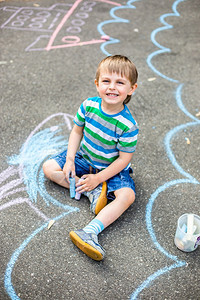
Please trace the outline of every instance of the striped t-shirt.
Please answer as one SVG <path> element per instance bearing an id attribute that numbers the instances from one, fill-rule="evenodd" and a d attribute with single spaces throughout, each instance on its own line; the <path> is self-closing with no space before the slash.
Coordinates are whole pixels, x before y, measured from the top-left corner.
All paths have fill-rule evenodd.
<path id="1" fill-rule="evenodd" d="M 94 98 L 89 98 L 84 101 L 79 108 L 73 122 L 79 126 L 84 126 L 83 137 L 81 144 L 80 151 L 85 159 L 94 167 L 98 169 L 104 169 L 119 157 L 119 151 L 127 152 L 131 153 L 135 151 L 136 147 L 138 131 L 138 127 L 127 106 L 125 105 L 122 111 L 113 115 L 109 115 L 103 112 L 101 108 L 101 97 L 92 97 Z"/>

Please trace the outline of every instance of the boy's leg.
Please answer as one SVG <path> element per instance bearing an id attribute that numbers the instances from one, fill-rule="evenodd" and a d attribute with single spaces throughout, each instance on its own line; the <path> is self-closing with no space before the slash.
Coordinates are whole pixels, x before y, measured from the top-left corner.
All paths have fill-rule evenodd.
<path id="1" fill-rule="evenodd" d="M 107 184 L 108 183 L 104 182 L 98 186 L 93 190 L 89 192 L 85 192 L 84 195 L 88 197 L 91 204 L 90 205 L 90 210 L 96 215 L 106 206 L 107 202 Z"/>
<path id="2" fill-rule="evenodd" d="M 60 154 L 59 159 L 62 160 L 61 165 L 60 167 L 59 163 L 54 159 L 50 159 L 46 161 L 43 165 L 43 171 L 46 177 L 52 181 L 66 188 L 69 188 L 69 184 L 66 179 L 62 169 L 61 166 L 64 165 L 63 154 Z M 104 183 L 100 185 L 95 189 L 89 192 L 84 193 L 84 195 L 88 197 L 91 203 L 90 208 L 93 213 L 96 214 L 107 204 L 107 195 L 106 197 L 107 189 L 107 185 L 105 181 Z M 75 176 L 77 183 L 79 179 L 79 177 Z M 66 153 L 65 151 L 64 157 L 66 157 Z M 78 167 L 80 171 L 79 163 Z"/>
<path id="3" fill-rule="evenodd" d="M 104 229 L 102 222 L 95 218 L 85 227 L 83 229 L 70 232 L 70 237 L 73 243 L 81 250 L 87 255 L 93 259 L 98 261 L 103 259 L 104 255 L 105 255 L 105 251 L 102 246 L 98 243 L 98 239 L 97 235 Z"/>
<path id="4" fill-rule="evenodd" d="M 47 160 L 43 165 L 43 171 L 46 177 L 52 181 L 64 187 L 69 188 L 69 184 L 66 179 L 64 174 L 63 171 L 59 165 L 54 159 L 49 159 L 51 160 Z"/>
<path id="5" fill-rule="evenodd" d="M 121 216 L 125 210 L 127 210 L 129 206 L 133 203 L 135 199 L 135 195 L 134 191 L 130 188 L 122 188 L 114 192 L 116 197 L 116 198 L 102 209 L 98 214 L 95 219 L 92 220 L 83 230 L 79 230 L 70 232 L 70 236 L 74 244 L 88 256 L 95 260 L 102 260 L 105 254 L 105 251 L 98 242 L 97 235 L 105 228 L 111 224 Z"/>
<path id="6" fill-rule="evenodd" d="M 107 227 L 120 217 L 129 207 L 134 201 L 135 199 L 135 195 L 134 191 L 130 188 L 123 188 L 119 189 L 114 192 L 116 198 L 102 209 L 96 217 L 99 220 L 103 223 L 105 229 Z"/>

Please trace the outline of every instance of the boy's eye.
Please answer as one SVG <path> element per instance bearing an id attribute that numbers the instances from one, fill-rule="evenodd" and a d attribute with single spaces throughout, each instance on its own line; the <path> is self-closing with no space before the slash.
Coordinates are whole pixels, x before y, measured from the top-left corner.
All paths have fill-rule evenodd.
<path id="1" fill-rule="evenodd" d="M 108 80 L 104 80 L 101 82 L 107 83 L 110 81 Z"/>
<path id="2" fill-rule="evenodd" d="M 118 81 L 118 84 L 122 84 L 123 86 L 124 83 L 120 81 Z"/>

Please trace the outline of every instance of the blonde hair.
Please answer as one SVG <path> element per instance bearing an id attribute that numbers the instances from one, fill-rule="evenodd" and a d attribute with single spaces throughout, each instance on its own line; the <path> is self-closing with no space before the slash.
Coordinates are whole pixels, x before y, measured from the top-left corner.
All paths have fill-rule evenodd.
<path id="1" fill-rule="evenodd" d="M 109 56 L 103 59 L 99 64 L 96 73 L 96 79 L 98 83 L 100 75 L 100 74 L 103 69 L 108 71 L 110 73 L 115 73 L 119 74 L 123 77 L 126 77 L 130 82 L 132 87 L 137 82 L 138 74 L 136 67 L 133 62 L 129 60 L 126 56 L 119 55 L 115 55 L 113 56 Z M 131 99 L 131 95 L 127 95 L 127 97 L 124 101 L 124 104 L 127 104 Z"/>

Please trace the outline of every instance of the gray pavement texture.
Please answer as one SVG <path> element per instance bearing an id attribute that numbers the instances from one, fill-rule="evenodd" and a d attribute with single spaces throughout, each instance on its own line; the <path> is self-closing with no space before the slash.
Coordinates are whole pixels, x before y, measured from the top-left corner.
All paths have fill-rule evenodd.
<path id="1" fill-rule="evenodd" d="M 62 1 L 47 0 L 35 1 L 9 1 L 0 1 L 0 83 L 1 87 L 0 106 L 1 149 L 0 154 L 0 225 L 0 296 L 0 300 L 15 299 L 76 299 L 97 300 L 110 299 L 200 299 L 200 289 L 199 246 L 195 251 L 188 253 L 180 251 L 173 243 L 178 218 L 186 212 L 200 215 L 200 172 L 199 166 L 200 140 L 199 93 L 200 71 L 199 65 L 200 33 L 200 0 L 176 0 L 106 1 L 102 0 Z M 73 117 L 82 101 L 87 97 L 97 95 L 94 83 L 94 78 L 97 65 L 101 59 L 110 54 L 124 54 L 135 62 L 139 73 L 138 88 L 128 107 L 139 124 L 140 133 L 136 151 L 133 158 L 134 179 L 137 193 L 135 203 L 114 223 L 101 233 L 99 241 L 106 250 L 106 258 L 100 262 L 93 261 L 71 243 L 69 236 L 71 230 L 82 228 L 93 218 L 87 198 L 83 197 L 78 203 L 71 199 L 68 191 L 44 179 L 41 168 L 42 162 L 52 154 L 65 148 L 72 125 Z M 54 225 L 48 231 L 47 226 L 50 219 L 55 219 Z M 100 39 L 103 35 L 111 37 L 107 42 Z"/>

